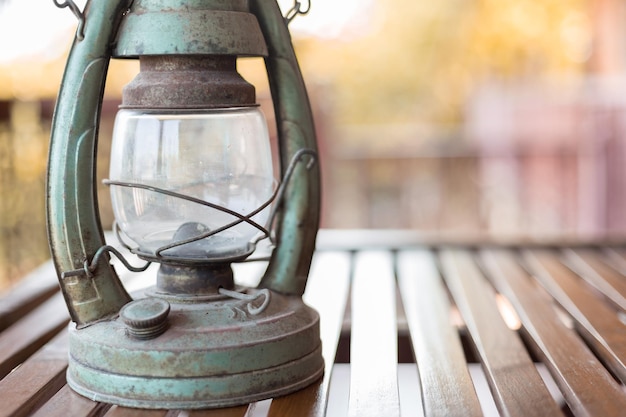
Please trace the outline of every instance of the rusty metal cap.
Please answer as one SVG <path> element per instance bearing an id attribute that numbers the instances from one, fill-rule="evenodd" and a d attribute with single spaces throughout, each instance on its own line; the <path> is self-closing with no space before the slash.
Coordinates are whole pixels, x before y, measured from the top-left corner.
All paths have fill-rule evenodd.
<path id="1" fill-rule="evenodd" d="M 165 300 L 154 298 L 148 298 L 133 301 L 125 305 L 120 311 L 120 317 L 126 326 L 129 334 L 134 337 L 140 339 L 151 339 L 163 333 L 167 327 L 167 318 L 170 311 L 170 304 Z"/>
<path id="2" fill-rule="evenodd" d="M 218 0 L 135 0 L 132 6 L 121 22 L 113 52 L 115 58 L 134 58 L 145 55 L 162 55 L 171 54 L 256 56 L 267 56 L 267 48 L 256 17 L 248 11 L 247 1 L 239 0 L 230 1 Z"/>
<path id="3" fill-rule="evenodd" d="M 123 90 L 122 108 L 185 110 L 256 106 L 255 88 L 238 74 L 236 70 L 236 56 L 195 56 L 191 55 L 175 56 L 165 56 L 145 56 L 140 58 L 141 71 Z"/>

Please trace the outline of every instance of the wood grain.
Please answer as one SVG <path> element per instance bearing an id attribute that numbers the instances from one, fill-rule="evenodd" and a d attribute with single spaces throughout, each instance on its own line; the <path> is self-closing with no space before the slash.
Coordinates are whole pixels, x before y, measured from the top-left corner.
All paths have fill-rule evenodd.
<path id="1" fill-rule="evenodd" d="M 176 417 L 246 417 L 254 410 L 255 404 L 254 402 L 253 404 L 240 406 L 216 409 L 205 410 L 183 411 L 179 412 Z M 166 417 L 170 417 L 169 415 Z"/>
<path id="2" fill-rule="evenodd" d="M 552 300 L 548 297 L 544 290 L 537 285 L 518 261 L 515 255 L 509 251 L 483 250 L 481 254 L 481 259 L 485 266 L 489 277 L 500 293 L 507 297 L 515 309 L 522 323 L 523 331 L 529 345 L 538 358 L 546 365 L 573 413 L 577 415 L 602 416 L 622 416 L 626 406 L 626 396 L 614 380 L 577 334 L 560 320 L 555 311 Z"/>
<path id="3" fill-rule="evenodd" d="M 427 416 L 481 415 L 481 409 L 456 327 L 449 316 L 459 308 L 471 345 L 480 359 L 501 415 L 544 415 L 559 414 L 539 383 L 526 351 L 546 366 L 574 415 L 621 416 L 626 408 L 626 391 L 615 378 L 626 380 L 626 326 L 618 319 L 625 311 L 626 250 L 594 242 L 590 248 L 580 241 L 556 242 L 558 251 L 546 251 L 544 243 L 457 241 L 451 246 L 442 246 L 446 239 L 430 239 L 424 247 L 423 235 L 414 232 L 344 231 L 322 232 L 304 300 L 320 312 L 320 327 L 326 374 L 311 386 L 289 395 L 266 402 L 222 409 L 195 411 L 133 409 L 94 402 L 75 393 L 64 383 L 67 360 L 67 308 L 57 289 L 56 277 L 50 261 L 0 299 L 0 416 L 213 417 L 261 417 L 297 416 L 318 417 L 326 416 L 335 355 L 341 330 L 351 331 L 349 386 L 342 392 L 349 417 L 400 416 L 398 369 L 398 327 L 404 311 L 418 367 L 418 374 L 423 410 Z M 526 345 L 521 344 L 515 332 L 504 325 L 494 304 L 494 288 L 510 302 L 522 323 L 520 333 Z M 144 275 L 153 281 L 153 272 L 124 277 L 126 283 L 142 285 Z M 246 264 L 243 272 L 254 283 L 258 273 Z M 443 266 L 444 280 L 437 269 L 437 260 Z M 446 282 L 457 305 L 451 305 Z M 350 321 L 344 314 L 348 302 Z M 480 248 L 477 258 L 471 248 Z"/>
<path id="4" fill-rule="evenodd" d="M 31 416 L 36 417 L 95 417 L 104 414 L 111 406 L 107 404 L 95 402 L 81 396 L 70 389 L 69 386 L 66 385 Z"/>
<path id="5" fill-rule="evenodd" d="M 433 252 L 423 251 L 406 251 L 398 254 L 398 281 L 410 332 L 411 339 L 418 367 L 422 393 L 423 408 L 425 416 L 458 416 L 482 416 L 481 408 L 470 376 L 457 329 L 450 321 L 450 304 L 442 281 L 436 266 Z"/>
<path id="6" fill-rule="evenodd" d="M 468 330 L 481 363 L 497 407 L 503 415 L 525 417 L 531 415 L 554 416 L 562 414 L 543 382 L 518 335 L 507 326 L 498 309 L 495 292 L 478 268 L 469 250 L 443 250 L 441 256 L 442 272 Z"/>
<path id="7" fill-rule="evenodd" d="M 67 349 L 68 341 L 68 333 L 63 331 L 27 360 L 17 369 L 0 381 L 0 417 L 11 416 L 16 417 L 25 416 L 39 407 L 53 396 L 65 383 L 65 373 L 68 361 Z"/>
<path id="8" fill-rule="evenodd" d="M 0 331 L 5 329 L 38 306 L 44 301 L 50 297 L 59 290 L 59 287 L 54 268 L 53 263 L 50 261 L 45 263 L 22 279 L 19 283 L 0 299 Z"/>
<path id="9" fill-rule="evenodd" d="M 317 310 L 320 315 L 320 332 L 322 343 L 322 352 L 325 362 L 325 373 L 320 381 L 305 389 L 290 395 L 274 399 L 271 404 L 268 417 L 282 416 L 323 417 L 326 413 L 331 375 L 350 288 L 351 259 L 349 254 L 345 252 L 325 252 L 316 254 L 304 296 L 304 301 Z"/>
<path id="10" fill-rule="evenodd" d="M 5 376 L 47 342 L 59 331 L 66 326 L 69 320 L 69 315 L 61 293 L 59 292 L 0 334 L 0 378 Z"/>
<path id="11" fill-rule="evenodd" d="M 626 277 L 611 267 L 605 256 L 598 251 L 589 249 L 579 250 L 568 249 L 564 251 L 566 264 L 575 271 L 592 286 L 607 297 L 617 308 L 626 311 Z"/>
<path id="12" fill-rule="evenodd" d="M 626 382 L 626 325 L 619 318 L 616 311 L 610 308 L 602 298 L 596 296 L 582 279 L 560 261 L 560 257 L 551 252 L 543 251 L 526 252 L 526 259 L 535 276 L 552 296 L 574 319 L 580 332 L 592 349 L 622 382 Z"/>
<path id="13" fill-rule="evenodd" d="M 180 413 L 170 413 L 166 410 L 151 410 L 130 408 L 118 406 L 112 406 L 105 415 L 105 417 L 175 417 L 171 415 Z"/>
<path id="14" fill-rule="evenodd" d="M 351 364 L 349 410 L 348 415 L 352 417 L 392 417 L 400 415 L 397 373 L 397 333 L 395 293 L 395 279 L 393 273 L 393 261 L 390 252 L 364 251 L 356 254 L 351 303 L 352 323 L 350 349 Z"/>

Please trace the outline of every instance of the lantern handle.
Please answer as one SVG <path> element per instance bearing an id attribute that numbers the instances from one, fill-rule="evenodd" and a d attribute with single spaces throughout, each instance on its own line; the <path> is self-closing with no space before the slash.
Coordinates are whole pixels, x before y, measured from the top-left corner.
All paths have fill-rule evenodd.
<path id="1" fill-rule="evenodd" d="M 302 4 L 299 0 L 295 0 L 293 7 L 287 12 L 284 18 L 287 25 L 289 25 L 294 18 L 298 15 L 305 15 L 310 12 L 311 6 L 311 0 L 308 0 L 307 5 L 309 6 L 305 9 L 303 9 Z"/>
<path id="2" fill-rule="evenodd" d="M 313 118 L 304 81 L 296 58 L 287 24 L 276 1 L 256 0 L 249 0 L 250 11 L 255 14 L 268 47 L 268 55 L 265 60 L 275 114 L 281 162 L 281 169 L 283 176 L 291 160 L 302 148 L 318 153 Z M 265 274 L 258 286 L 286 294 L 300 295 L 304 292 L 314 250 L 320 215 L 321 185 L 319 164 L 307 167 L 296 166 L 291 178 L 284 191 L 285 195 L 276 215 L 275 228 L 277 245 L 273 252 Z M 300 10 L 299 1 L 296 9 Z"/>
<path id="3" fill-rule="evenodd" d="M 122 306 L 132 301 L 109 262 L 101 262 L 91 275 L 66 275 L 67 271 L 83 270 L 86 260 L 90 259 L 105 243 L 97 203 L 95 162 L 99 120 L 107 71 L 111 53 L 110 46 L 114 40 L 120 21 L 132 0 L 118 0 L 114 1 L 88 0 L 84 14 L 80 13 L 83 33 L 77 32 L 67 62 L 52 122 L 46 190 L 46 213 L 50 248 L 62 291 L 72 319 L 79 328 L 116 315 Z M 68 7 L 75 13 L 79 12 L 74 2 L 68 0 L 62 3 L 55 1 L 58 6 Z"/>
<path id="4" fill-rule="evenodd" d="M 145 272 L 152 262 L 146 262 L 142 267 L 135 267 L 130 264 L 122 254 L 121 252 L 111 245 L 105 245 L 98 249 L 91 262 L 85 259 L 83 268 L 61 273 L 61 278 L 64 279 L 77 276 L 84 276 L 88 278 L 93 278 L 99 262 L 102 257 L 107 253 L 111 253 L 117 257 L 120 262 L 131 272 Z"/>
<path id="5" fill-rule="evenodd" d="M 84 40 L 84 28 L 85 18 L 83 13 L 74 2 L 73 0 L 65 0 L 64 2 L 60 2 L 57 0 L 53 0 L 55 6 L 59 8 L 63 8 L 68 7 L 78 20 L 77 37 L 78 40 Z"/>

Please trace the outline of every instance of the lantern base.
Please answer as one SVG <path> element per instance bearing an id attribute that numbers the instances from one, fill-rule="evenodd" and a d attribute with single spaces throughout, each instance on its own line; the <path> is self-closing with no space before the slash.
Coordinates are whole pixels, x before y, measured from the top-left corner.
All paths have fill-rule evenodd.
<path id="1" fill-rule="evenodd" d="M 313 309 L 305 305 L 300 297 L 283 295 L 264 289 L 239 289 L 240 298 L 232 298 L 223 296 L 201 297 L 197 301 L 186 297 L 180 300 L 143 298 L 133 302 L 137 304 L 132 321 L 122 310 L 119 318 L 94 324 L 81 330 L 70 325 L 70 357 L 67 379 L 69 386 L 80 394 L 93 400 L 131 407 L 163 409 L 195 409 L 233 406 L 287 394 L 311 384 L 322 375 L 324 366 L 319 335 L 319 316 Z M 152 306 L 170 304 L 169 313 L 153 315 L 142 323 L 136 318 L 146 310 L 140 304 L 145 302 Z M 141 338 L 130 327 L 149 325 L 159 330 L 153 334 L 143 332 Z M 166 315 L 168 323 L 155 323 Z"/>

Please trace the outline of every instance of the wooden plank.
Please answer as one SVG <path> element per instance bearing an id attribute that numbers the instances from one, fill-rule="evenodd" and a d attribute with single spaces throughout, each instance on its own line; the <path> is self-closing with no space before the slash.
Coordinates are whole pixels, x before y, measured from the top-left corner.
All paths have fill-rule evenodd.
<path id="1" fill-rule="evenodd" d="M 155 410 L 137 409 L 118 406 L 112 406 L 105 415 L 105 417 L 169 417 L 173 417 L 171 413 L 166 410 Z"/>
<path id="2" fill-rule="evenodd" d="M 606 261 L 616 270 L 622 275 L 626 275 L 626 249 L 622 248 L 612 247 L 603 247 L 602 251 L 606 256 Z"/>
<path id="3" fill-rule="evenodd" d="M 497 407 L 503 415 L 524 417 L 530 415 L 554 416 L 563 414 L 552 398 L 522 342 L 516 333 L 507 326 L 498 309 L 495 292 L 478 268 L 470 252 L 466 250 L 443 250 L 440 256 L 444 278 L 466 325 L 480 360 Z"/>
<path id="4" fill-rule="evenodd" d="M 564 251 L 567 265 L 575 271 L 591 285 L 603 294 L 621 310 L 626 312 L 626 277 L 611 267 L 603 260 L 607 259 L 597 251 L 587 249 L 585 250 L 575 250 L 569 249 Z"/>
<path id="5" fill-rule="evenodd" d="M 363 251 L 356 254 L 351 303 L 352 323 L 350 349 L 351 362 L 350 393 L 348 415 L 352 417 L 383 416 L 389 417 L 400 416 L 397 371 L 397 332 L 395 298 L 395 283 L 392 256 L 390 252 Z"/>
<path id="6" fill-rule="evenodd" d="M 489 278 L 494 284 L 498 291 L 508 299 L 516 311 L 523 326 L 522 333 L 537 356 L 545 364 L 574 414 L 609 417 L 610 416 L 621 416 L 626 408 L 626 396 L 616 382 L 573 330 L 566 327 L 556 314 L 551 300 L 543 290 L 532 279 L 511 251 L 495 250 L 482 250 L 481 257 Z"/>
<path id="7" fill-rule="evenodd" d="M 320 331 L 322 343 L 322 352 L 325 362 L 325 372 L 323 378 L 309 387 L 287 396 L 274 399 L 271 404 L 268 417 L 280 416 L 323 417 L 326 413 L 331 375 L 345 311 L 347 299 L 349 294 L 351 261 L 349 253 L 335 252 L 315 253 L 309 280 L 303 299 L 320 313 Z"/>
<path id="8" fill-rule="evenodd" d="M 626 325 L 619 318 L 616 311 L 610 308 L 590 290 L 583 280 L 561 262 L 559 256 L 553 252 L 541 251 L 534 251 L 526 254 L 525 258 L 532 270 L 535 276 L 552 296 L 574 319 L 580 332 L 592 349 L 622 382 L 626 382 Z"/>
<path id="9" fill-rule="evenodd" d="M 420 377 L 424 416 L 482 416 L 481 408 L 468 369 L 457 329 L 450 321 L 450 305 L 432 253 L 424 250 L 400 252 L 398 256 L 398 281 Z"/>
<path id="10" fill-rule="evenodd" d="M 22 279 L 19 283 L 0 298 L 0 331 L 4 330 L 26 314 L 31 311 L 59 290 L 59 285 L 56 277 L 56 273 L 52 261 L 45 263 Z"/>
<path id="11" fill-rule="evenodd" d="M 65 372 L 68 361 L 68 334 L 65 330 L 58 335 L 14 371 L 5 377 L 0 383 L 0 417 L 10 416 L 14 417 L 25 416 L 43 404 L 57 392 L 65 383 Z"/>
<path id="12" fill-rule="evenodd" d="M 35 417 L 95 417 L 103 414 L 112 406 L 108 404 L 95 402 L 83 397 L 71 390 L 69 386 L 65 385 L 47 402 L 31 416 Z"/>
<path id="13" fill-rule="evenodd" d="M 252 403 L 254 404 L 240 406 L 216 409 L 202 410 L 186 411 L 182 411 L 178 414 L 175 415 L 178 417 L 246 417 L 252 415 L 256 404 Z"/>
<path id="14" fill-rule="evenodd" d="M 69 321 L 69 314 L 61 293 L 59 292 L 12 326 L 0 334 L 0 379 L 5 376 L 53 337 L 59 331 L 66 326 Z"/>

